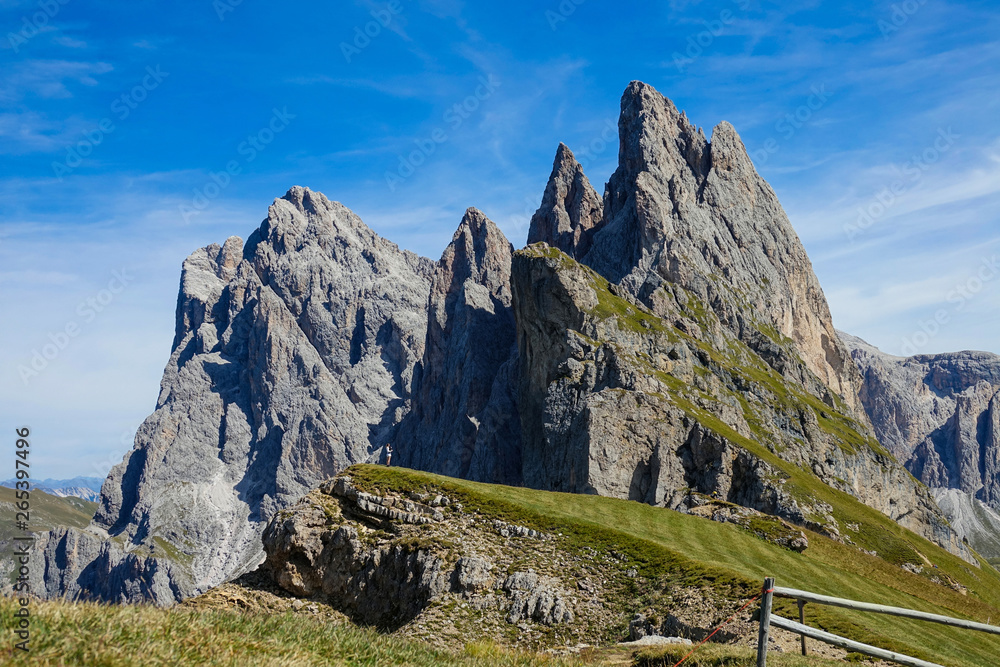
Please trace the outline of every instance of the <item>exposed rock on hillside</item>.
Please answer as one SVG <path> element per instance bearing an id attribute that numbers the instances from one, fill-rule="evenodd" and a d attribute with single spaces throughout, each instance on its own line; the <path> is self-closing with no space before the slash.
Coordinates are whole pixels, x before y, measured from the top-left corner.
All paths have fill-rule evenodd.
<path id="1" fill-rule="evenodd" d="M 984 352 L 969 351 L 950 354 L 922 355 L 907 358 L 888 355 L 858 338 L 840 333 L 861 371 L 864 380 L 860 396 L 880 439 L 927 486 L 958 489 L 1000 509 L 1000 356 Z"/>
<path id="2" fill-rule="evenodd" d="M 1000 565 L 1000 513 L 974 497 L 957 489 L 936 488 L 932 490 L 936 500 L 958 535 L 967 540 L 972 547 L 995 566 Z"/>
<path id="3" fill-rule="evenodd" d="M 773 514 L 838 538 L 849 519 L 816 492 L 825 485 L 850 494 L 915 531 L 970 559 L 929 495 L 873 438 L 867 426 L 781 378 L 757 353 L 731 335 L 715 348 L 687 331 L 702 331 L 718 320 L 702 310 L 693 294 L 672 306 L 683 314 L 675 327 L 662 320 L 620 288 L 555 249 L 539 244 L 514 255 L 512 278 L 521 368 L 522 455 L 525 484 L 535 488 L 612 496 L 675 508 L 689 489 Z M 685 323 L 700 317 L 705 328 Z"/>
<path id="4" fill-rule="evenodd" d="M 735 129 L 724 121 L 713 130 L 711 142 L 667 99 L 647 84 L 632 82 L 622 98 L 619 166 L 608 184 L 604 199 L 604 226 L 594 235 L 593 248 L 582 260 L 664 316 L 672 300 L 669 295 L 678 286 L 696 296 L 719 317 L 720 324 L 761 355 L 778 372 L 833 405 L 833 398 L 825 395 L 830 389 L 856 411 L 855 418 L 865 419 L 857 404 L 858 375 L 834 329 L 826 301 L 807 255 L 771 188 L 756 172 Z"/>
<path id="5" fill-rule="evenodd" d="M 279 512 L 263 534 L 267 559 L 258 574 L 266 576 L 294 595 L 333 606 L 356 622 L 459 645 L 472 638 L 487 637 L 500 643 L 533 646 L 617 641 L 623 638 L 636 608 L 635 589 L 646 590 L 658 601 L 686 595 L 697 602 L 671 612 L 663 622 L 664 629 L 700 640 L 738 604 L 707 588 L 686 586 L 672 581 L 647 582 L 626 557 L 612 551 L 583 548 L 568 537 L 515 525 L 469 510 L 432 487 L 411 493 L 360 490 L 347 475 L 329 481 L 289 509 Z M 740 619 L 739 627 L 749 626 L 748 620 Z"/>

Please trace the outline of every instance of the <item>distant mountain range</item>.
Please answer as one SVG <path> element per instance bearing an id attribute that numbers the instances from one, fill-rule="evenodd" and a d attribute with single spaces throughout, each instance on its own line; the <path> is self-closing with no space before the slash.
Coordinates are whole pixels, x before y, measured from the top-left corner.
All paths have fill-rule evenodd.
<path id="1" fill-rule="evenodd" d="M 75 497 L 92 502 L 98 502 L 99 496 L 104 479 L 93 477 L 76 477 L 68 480 L 47 479 L 38 481 L 31 480 L 32 489 L 37 489 L 58 497 Z M 17 479 L 9 479 L 1 482 L 0 486 L 11 488 L 15 488 Z"/>

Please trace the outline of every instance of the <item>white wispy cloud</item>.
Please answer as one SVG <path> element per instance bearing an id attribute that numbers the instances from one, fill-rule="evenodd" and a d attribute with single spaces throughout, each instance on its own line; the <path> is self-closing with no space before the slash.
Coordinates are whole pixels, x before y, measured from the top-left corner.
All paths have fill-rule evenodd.
<path id="1" fill-rule="evenodd" d="M 9 104 L 20 101 L 31 95 L 46 99 L 72 98 L 73 94 L 69 86 L 71 82 L 86 86 L 96 86 L 98 82 L 95 77 L 110 72 L 115 68 L 108 62 L 85 62 L 61 60 L 29 60 L 6 67 L 0 75 L 0 104 Z"/>
<path id="2" fill-rule="evenodd" d="M 17 155 L 37 152 L 46 153 L 63 150 L 66 146 L 79 139 L 83 130 L 91 129 L 91 125 L 75 115 L 65 119 L 52 119 L 46 114 L 35 111 L 0 112 L 0 154 Z"/>

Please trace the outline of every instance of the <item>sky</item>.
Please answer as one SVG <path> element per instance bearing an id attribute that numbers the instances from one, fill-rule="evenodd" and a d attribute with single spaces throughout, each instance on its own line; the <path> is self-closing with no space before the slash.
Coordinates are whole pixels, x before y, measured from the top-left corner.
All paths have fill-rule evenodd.
<path id="1" fill-rule="evenodd" d="M 1000 9 L 995 2 L 764 2 L 749 0 L 650 3 L 592 0 L 478 2 L 418 0 L 265 3 L 252 0 L 158 1 L 0 0 L 0 426 L 13 446 L 15 427 L 30 426 L 33 477 L 103 476 L 131 448 L 135 429 L 155 407 L 161 374 L 170 354 L 181 261 L 195 249 L 237 235 L 245 238 L 262 222 L 270 203 L 294 185 L 308 186 L 353 209 L 378 233 L 424 256 L 438 258 L 469 205 L 482 209 L 520 248 L 545 185 L 559 141 L 572 148 L 599 192 L 617 164 L 616 124 L 621 94 L 631 80 L 644 80 L 667 96 L 708 134 L 723 119 L 737 127 L 761 175 L 772 185 L 808 251 L 838 326 L 895 355 L 1000 348 L 995 332 L 1000 321 Z"/>

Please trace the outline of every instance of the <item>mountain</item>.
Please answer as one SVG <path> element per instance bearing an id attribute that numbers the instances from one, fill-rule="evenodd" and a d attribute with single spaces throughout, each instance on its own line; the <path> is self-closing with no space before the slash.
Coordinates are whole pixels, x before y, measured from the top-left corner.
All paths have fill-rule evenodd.
<path id="1" fill-rule="evenodd" d="M 958 534 L 969 542 L 974 549 L 996 567 L 1000 564 L 1000 513 L 971 495 L 956 489 L 938 488 L 933 490 L 937 502 Z"/>
<path id="2" fill-rule="evenodd" d="M 859 338 L 839 332 L 861 371 L 863 382 L 860 396 L 880 441 L 922 482 L 932 489 L 937 501 L 959 536 L 967 540 L 978 552 L 995 561 L 1000 557 L 1000 435 L 1000 355 L 975 351 L 905 357 L 886 354 Z"/>
<path id="3" fill-rule="evenodd" d="M 477 209 L 469 209 L 433 272 L 428 303 L 426 344 L 413 391 L 412 411 L 402 419 L 396 439 L 400 465 L 481 481 L 518 484 L 522 481 L 520 454 L 521 433 L 516 390 L 517 353 L 510 275 L 513 247 L 496 225 Z"/>
<path id="4" fill-rule="evenodd" d="M 861 371 L 864 380 L 860 396 L 879 438 L 915 476 L 928 486 L 959 489 L 1000 510 L 1000 356 L 985 352 L 969 351 L 945 354 L 898 357 L 886 354 L 858 338 L 840 333 Z"/>
<path id="5" fill-rule="evenodd" d="M 68 480 L 58 480 L 49 478 L 38 481 L 32 481 L 33 488 L 58 497 L 75 497 L 91 502 L 98 501 L 103 483 L 103 479 L 92 477 L 76 477 Z M 0 483 L 0 487 L 15 488 L 19 480 L 13 478 Z"/>
<path id="6" fill-rule="evenodd" d="M 155 411 L 138 430 L 135 449 L 111 471 L 90 531 L 56 531 L 39 545 L 47 555 L 66 552 L 54 574 L 38 584 L 38 590 L 116 601 L 149 599 L 165 605 L 196 594 L 256 566 L 262 558 L 260 534 L 270 516 L 349 464 L 365 460 L 388 439 L 400 415 L 409 410 L 410 386 L 423 350 L 432 263 L 381 239 L 345 207 L 302 188 L 294 188 L 270 207 L 269 216 L 244 244 L 237 236 L 195 252 L 184 262 L 178 303 L 176 335 Z"/>
<path id="7" fill-rule="evenodd" d="M 619 165 L 605 189 L 603 223 L 595 227 L 593 246 L 582 261 L 622 287 L 663 317 L 675 313 L 678 289 L 695 296 L 718 317 L 719 325 L 764 358 L 781 375 L 831 403 L 835 394 L 864 422 L 856 397 L 858 374 L 833 328 L 828 305 L 803 247 L 770 186 L 757 173 L 735 128 L 723 121 L 712 131 L 711 142 L 668 100 L 650 86 L 633 81 L 622 98 Z M 709 338 L 718 338 L 721 331 L 709 330 Z"/>
<path id="8" fill-rule="evenodd" d="M 378 461 L 391 443 L 394 463 L 472 480 L 619 497 L 690 512 L 702 496 L 714 496 L 816 530 L 865 551 L 894 558 L 865 504 L 974 563 L 927 491 L 877 441 L 858 397 L 862 377 L 833 328 L 828 307 L 806 254 L 772 190 L 757 174 L 735 129 L 722 122 L 709 139 L 655 89 L 634 81 L 621 98 L 619 165 L 600 198 L 568 148 L 561 144 L 525 249 L 516 251 L 497 226 L 478 210 L 469 208 L 438 262 L 419 257 L 378 236 L 345 206 L 300 186 L 273 202 L 267 217 L 244 243 L 236 237 L 194 252 L 183 265 L 173 347 L 154 412 L 139 428 L 134 450 L 110 473 L 90 527 L 53 531 L 39 543 L 48 567 L 37 569 L 36 589 L 55 596 L 173 604 L 254 569 L 264 558 L 262 534 L 269 520 L 324 481 L 357 462 Z"/>
<path id="9" fill-rule="evenodd" d="M 96 503 L 71 495 L 59 496 L 47 492 L 36 486 L 28 492 L 29 508 L 28 528 L 33 533 L 42 533 L 62 528 L 85 528 L 91 520 L 96 510 Z M 0 551 L 5 555 L 0 560 L 0 589 L 11 591 L 12 576 L 18 565 L 14 561 L 14 537 L 25 537 L 25 532 L 17 528 L 14 521 L 18 503 L 24 502 L 25 498 L 19 498 L 16 489 L 4 486 L 0 490 L 0 508 L 10 520 L 0 526 Z"/>

